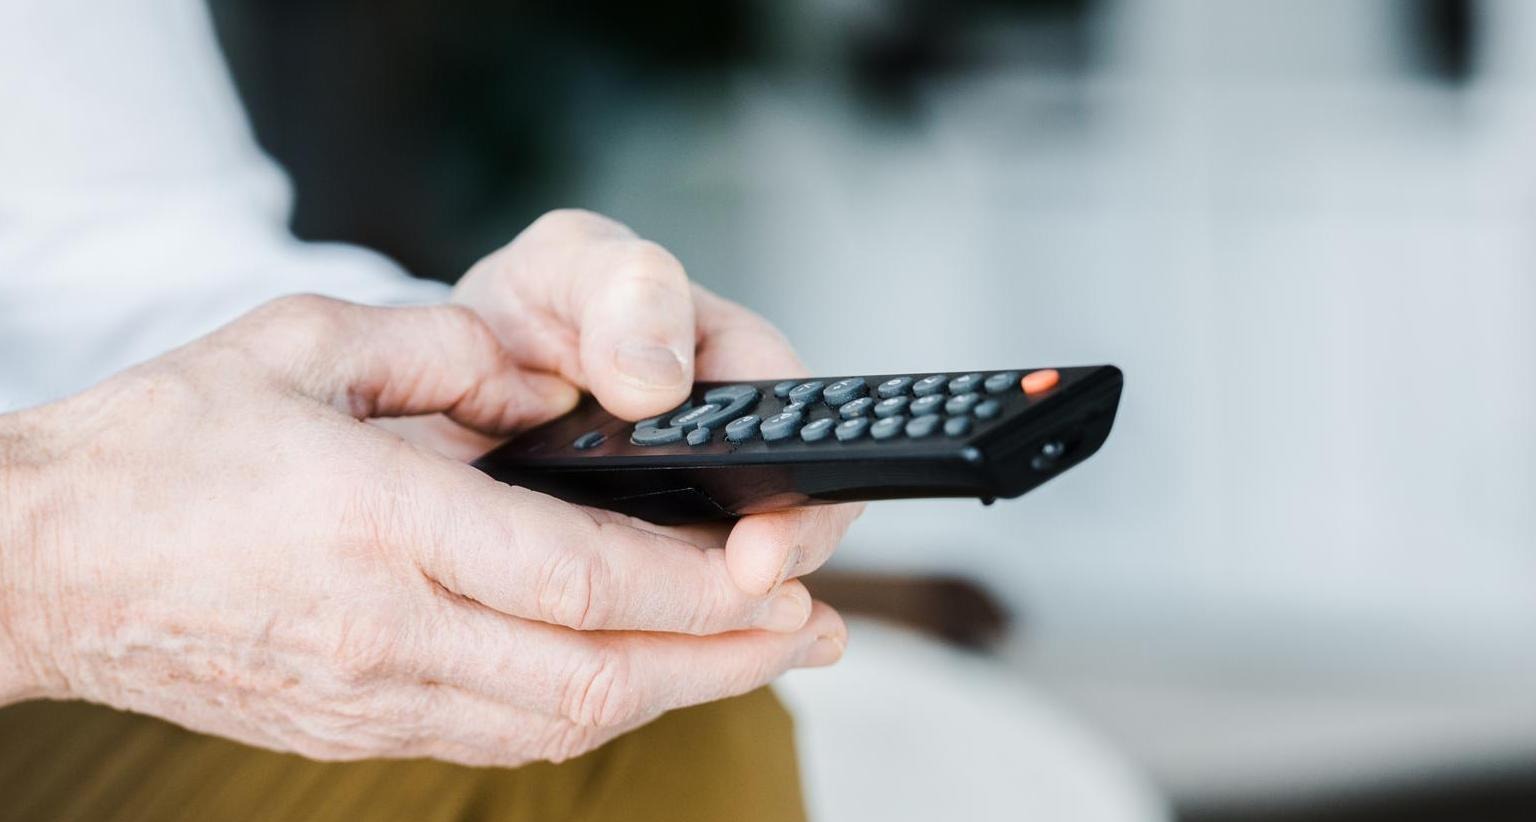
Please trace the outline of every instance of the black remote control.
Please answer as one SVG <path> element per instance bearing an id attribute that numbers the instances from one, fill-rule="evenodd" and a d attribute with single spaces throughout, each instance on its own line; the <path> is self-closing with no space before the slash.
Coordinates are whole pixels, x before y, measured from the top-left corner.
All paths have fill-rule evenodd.
<path id="1" fill-rule="evenodd" d="M 474 465 L 497 479 L 555 495 L 572 502 L 610 509 L 662 524 L 700 522 L 801 505 L 847 501 L 931 497 L 1015 498 L 1092 455 L 1105 441 L 1114 420 L 1123 383 L 1119 368 L 1104 365 L 1053 369 L 696 384 L 688 402 L 665 414 L 633 424 L 606 413 L 590 395 L 568 414 L 514 438 L 478 460 Z"/>

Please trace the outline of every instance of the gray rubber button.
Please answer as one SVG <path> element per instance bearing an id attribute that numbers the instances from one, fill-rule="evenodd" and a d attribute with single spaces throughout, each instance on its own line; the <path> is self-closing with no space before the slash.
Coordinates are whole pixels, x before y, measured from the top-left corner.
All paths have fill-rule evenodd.
<path id="1" fill-rule="evenodd" d="M 810 443 L 825 440 L 831 435 L 836 422 L 828 417 L 810 422 L 801 429 L 800 434 L 803 441 Z"/>
<path id="2" fill-rule="evenodd" d="M 782 412 L 797 413 L 805 413 L 807 406 L 805 402 L 789 402 L 781 410 Z"/>
<path id="3" fill-rule="evenodd" d="M 641 420 L 635 423 L 636 428 L 653 428 L 662 426 L 667 420 L 684 412 L 692 407 L 692 401 L 685 401 L 680 405 L 665 413 L 657 416 Z"/>
<path id="4" fill-rule="evenodd" d="M 691 430 L 699 425 L 700 421 L 712 416 L 721 410 L 721 406 L 714 403 L 707 403 L 677 415 L 670 420 L 669 425 L 687 431 Z"/>
<path id="5" fill-rule="evenodd" d="M 798 384 L 789 391 L 788 398 L 791 402 L 808 403 L 817 401 L 821 397 L 825 381 L 815 380 Z"/>
<path id="6" fill-rule="evenodd" d="M 787 439 L 797 432 L 803 422 L 803 415 L 797 412 L 782 412 L 762 420 L 760 431 L 765 441 L 773 442 Z"/>
<path id="7" fill-rule="evenodd" d="M 923 378 L 915 382 L 912 387 L 913 392 L 918 398 L 943 392 L 949 379 L 946 375 L 939 374 Z"/>
<path id="8" fill-rule="evenodd" d="M 757 434 L 762 419 L 756 415 L 748 415 L 735 420 L 728 424 L 725 428 L 725 436 L 727 440 L 740 443 L 753 439 Z"/>
<path id="9" fill-rule="evenodd" d="M 697 427 L 717 428 L 727 420 L 733 419 L 753 411 L 762 395 L 756 387 L 744 384 L 717 387 L 709 390 L 703 399 L 708 403 L 719 406 L 718 410 L 693 420 Z"/>
<path id="10" fill-rule="evenodd" d="M 682 441 L 685 433 L 682 428 L 668 427 L 637 427 L 630 437 L 631 443 L 640 446 L 653 446 L 676 443 Z"/>
<path id="11" fill-rule="evenodd" d="M 922 416 L 910 420 L 905 427 L 905 432 L 908 437 L 915 438 L 923 438 L 929 436 L 939 428 L 942 418 L 937 416 Z"/>
<path id="12" fill-rule="evenodd" d="M 951 397 L 945 404 L 945 413 L 952 415 L 961 415 L 969 413 L 981 400 L 981 395 L 971 392 Z"/>
<path id="13" fill-rule="evenodd" d="M 885 418 L 901 414 L 906 408 L 910 401 L 906 396 L 898 396 L 882 400 L 874 405 L 873 412 L 876 417 Z"/>
<path id="14" fill-rule="evenodd" d="M 931 394 L 912 401 L 908 409 L 912 416 L 925 416 L 939 413 L 946 403 L 946 397 L 941 394 Z"/>
<path id="15" fill-rule="evenodd" d="M 902 376 L 889 379 L 879 384 L 876 389 L 877 396 L 881 399 L 905 395 L 915 380 L 909 376 Z"/>
<path id="16" fill-rule="evenodd" d="M 844 419 L 850 419 L 867 415 L 876 402 L 871 397 L 861 397 L 842 404 L 838 409 L 839 416 Z"/>
<path id="17" fill-rule="evenodd" d="M 951 437 L 959 437 L 964 436 L 970 432 L 972 428 L 972 422 L 969 417 L 961 416 L 956 416 L 945 421 L 944 428 L 945 433 Z"/>
<path id="18" fill-rule="evenodd" d="M 872 424 L 869 418 L 861 417 L 844 421 L 836 426 L 835 431 L 837 439 L 841 442 L 847 442 L 856 440 L 863 436 Z"/>
<path id="19" fill-rule="evenodd" d="M 840 379 L 827 386 L 824 393 L 824 400 L 830 406 L 837 407 L 866 394 L 868 390 L 867 381 L 860 377 Z"/>
<path id="20" fill-rule="evenodd" d="M 991 375 L 984 380 L 985 391 L 992 394 L 1003 393 L 1020 386 L 1020 373 L 1016 371 L 1008 371 Z"/>
<path id="21" fill-rule="evenodd" d="M 773 392 L 776 397 L 782 399 L 786 398 L 794 387 L 800 383 L 796 380 L 786 380 L 778 383 L 774 386 Z"/>
<path id="22" fill-rule="evenodd" d="M 981 419 L 991 419 L 997 417 L 1001 411 L 1001 403 L 997 400 L 993 399 L 989 399 L 977 405 L 974 410 L 975 415 Z"/>
<path id="23" fill-rule="evenodd" d="M 595 447 L 601 444 L 606 440 L 606 436 L 600 432 L 596 431 L 590 431 L 580 436 L 573 442 L 573 446 L 579 450 L 587 450 Z"/>
<path id="24" fill-rule="evenodd" d="M 707 428 L 699 427 L 688 432 L 686 439 L 687 443 L 691 446 L 699 446 L 709 443 L 712 437 L 712 432 Z"/>
<path id="25" fill-rule="evenodd" d="M 948 386 L 949 393 L 957 395 L 976 391 L 983 385 L 983 375 L 979 373 L 969 373 L 950 380 Z"/>
<path id="26" fill-rule="evenodd" d="M 903 430 L 907 418 L 897 415 L 878 420 L 870 427 L 870 435 L 877 440 L 885 440 L 894 437 Z"/>

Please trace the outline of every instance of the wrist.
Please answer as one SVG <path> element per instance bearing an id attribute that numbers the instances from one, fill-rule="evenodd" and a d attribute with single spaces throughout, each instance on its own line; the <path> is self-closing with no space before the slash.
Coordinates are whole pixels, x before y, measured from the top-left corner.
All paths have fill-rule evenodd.
<path id="1" fill-rule="evenodd" d="M 47 536 L 58 532 L 61 495 L 55 493 L 55 461 L 50 457 L 43 429 L 35 423 L 36 411 L 0 415 L 0 706 L 31 698 L 59 695 L 58 678 L 46 662 L 52 655 L 39 643 L 44 586 Z"/>

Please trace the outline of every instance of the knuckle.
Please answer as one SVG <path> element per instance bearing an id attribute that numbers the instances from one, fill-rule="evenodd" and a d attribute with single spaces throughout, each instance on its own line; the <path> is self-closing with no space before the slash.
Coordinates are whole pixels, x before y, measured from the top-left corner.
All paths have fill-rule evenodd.
<path id="1" fill-rule="evenodd" d="M 638 691 L 635 687 L 633 665 L 627 654 L 608 648 L 600 648 L 569 678 L 562 708 L 563 717 L 580 728 L 602 728 L 618 726 L 637 717 L 643 708 Z"/>
<path id="2" fill-rule="evenodd" d="M 312 346 L 336 339 L 340 334 L 340 319 L 350 304 L 330 298 L 312 294 L 297 294 L 277 298 L 262 305 L 247 315 L 246 322 L 252 332 L 268 343 L 283 343 L 301 346 Z"/>
<path id="3" fill-rule="evenodd" d="M 682 296 L 691 296 L 687 287 L 688 279 L 682 263 L 669 251 L 654 241 L 638 239 L 624 245 L 614 270 L 620 279 L 677 293 Z"/>
<path id="4" fill-rule="evenodd" d="M 580 630 L 591 630 L 607 624 L 604 594 L 607 588 L 608 568 L 599 552 L 592 550 L 568 549 L 554 552 L 541 571 L 537 585 L 536 617 L 543 621 Z"/>
<path id="5" fill-rule="evenodd" d="M 586 209 L 576 208 L 560 208 L 548 211 L 535 220 L 529 227 L 530 232 L 580 236 L 628 233 L 628 229 L 621 223 L 608 217 Z"/>
<path id="6" fill-rule="evenodd" d="M 554 723 L 541 747 L 541 758 L 556 764 L 575 758 L 597 747 L 601 738 L 590 728 L 573 725 L 562 721 Z"/>
<path id="7" fill-rule="evenodd" d="M 375 616 L 364 616 L 347 620 L 341 625 L 330 651 L 331 663 L 335 673 L 344 685 L 355 687 L 368 685 L 384 678 L 392 672 L 400 651 L 401 633 L 391 621 Z"/>
<path id="8" fill-rule="evenodd" d="M 453 336 L 457 337 L 465 350 L 482 359 L 493 360 L 503 355 L 504 351 L 499 339 L 490 325 L 480 313 L 467 306 L 449 303 L 423 309 L 431 312 Z"/>

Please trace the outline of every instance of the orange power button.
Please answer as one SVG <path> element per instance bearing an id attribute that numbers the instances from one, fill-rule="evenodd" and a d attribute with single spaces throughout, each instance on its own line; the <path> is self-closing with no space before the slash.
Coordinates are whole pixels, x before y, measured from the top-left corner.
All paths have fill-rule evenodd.
<path id="1" fill-rule="evenodd" d="M 1045 369 L 1032 372 L 1023 376 L 1021 380 L 1021 387 L 1026 395 L 1035 395 L 1043 393 L 1055 387 L 1059 382 L 1060 376 L 1058 371 L 1054 369 Z"/>

